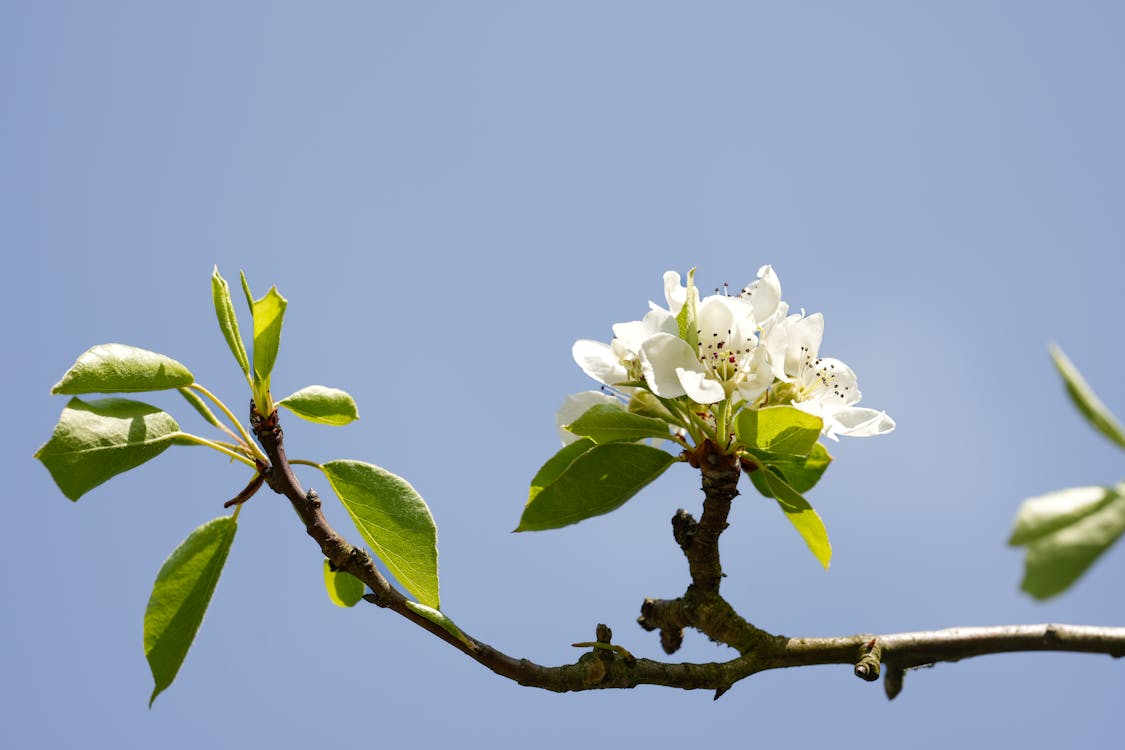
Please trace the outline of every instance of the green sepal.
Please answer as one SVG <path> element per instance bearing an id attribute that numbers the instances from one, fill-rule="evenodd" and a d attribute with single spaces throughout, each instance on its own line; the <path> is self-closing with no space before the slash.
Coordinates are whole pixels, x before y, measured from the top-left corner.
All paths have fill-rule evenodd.
<path id="1" fill-rule="evenodd" d="M 62 412 L 51 439 L 34 454 L 49 471 L 59 488 L 68 499 L 76 500 L 85 493 L 116 475 L 136 467 L 157 456 L 175 442 L 179 432 L 179 426 L 171 416 L 154 406 L 136 401 L 114 397 L 84 401 L 76 397 L 70 400 Z"/>
<path id="2" fill-rule="evenodd" d="M 167 356 L 136 347 L 121 344 L 109 343 L 94 346 L 81 355 L 50 391 L 54 394 L 72 395 L 94 393 L 135 393 L 171 389 L 190 385 L 195 381 L 192 373 L 181 363 Z"/>
<path id="3" fill-rule="evenodd" d="M 807 456 L 816 444 L 823 428 L 823 422 L 820 418 L 788 405 L 780 405 L 740 411 L 735 421 L 735 431 L 739 440 L 753 451 L 802 457 Z"/>
<path id="4" fill-rule="evenodd" d="M 1111 487 L 1083 487 L 1071 488 L 1028 499 L 1019 507 L 1009 545 L 1026 547 L 1025 572 L 1020 588 L 1037 599 L 1047 599 L 1066 590 L 1108 549 L 1125 533 L 1125 483 Z"/>
<path id="5" fill-rule="evenodd" d="M 797 456 L 759 452 L 746 452 L 747 458 L 757 466 L 768 466 L 798 492 L 805 493 L 812 489 L 819 481 L 833 459 L 822 444 L 816 443 L 807 456 Z M 747 471 L 748 475 L 757 489 L 766 497 L 774 497 L 760 471 Z"/>
<path id="6" fill-rule="evenodd" d="M 647 438 L 661 438 L 666 439 L 670 437 L 668 423 L 663 420 L 628 412 L 619 405 L 606 403 L 593 406 L 564 428 L 576 435 L 589 438 L 598 444 L 623 441 L 634 442 Z"/>
<path id="7" fill-rule="evenodd" d="M 406 480 L 379 467 L 358 461 L 336 460 L 321 465 L 333 489 L 344 505 L 364 540 L 397 580 L 420 602 L 435 609 L 440 609 L 438 570 L 437 529 L 429 509 L 423 499 Z"/>
<path id="8" fill-rule="evenodd" d="M 563 527 L 591 517 L 607 513 L 619 507 L 666 470 L 677 458 L 664 451 L 641 444 L 631 443 L 611 443 L 576 449 L 580 442 L 565 448 L 542 468 L 533 483 L 529 498 L 516 531 L 536 531 Z M 537 481 L 542 481 L 545 473 L 550 481 L 536 487 Z"/>
<path id="9" fill-rule="evenodd" d="M 467 637 L 451 619 L 439 610 L 427 606 L 411 600 L 407 600 L 406 605 L 410 610 L 442 628 L 453 635 L 473 652 L 478 650 L 477 644 Z"/>
<path id="10" fill-rule="evenodd" d="M 220 274 L 216 264 L 212 276 L 212 295 L 217 319 L 222 333 L 236 361 L 245 375 L 250 376 L 250 368 L 248 355 L 240 332 L 237 318 L 228 283 Z M 251 303 L 251 311 L 254 309 Z"/>
<path id="11" fill-rule="evenodd" d="M 1050 351 L 1054 364 L 1063 378 L 1068 395 L 1080 412 L 1092 426 L 1121 448 L 1125 448 L 1125 431 L 1114 415 L 1101 401 L 1076 368 L 1059 347 L 1052 345 Z"/>
<path id="12" fill-rule="evenodd" d="M 330 563 L 326 558 L 323 562 L 323 573 L 326 590 L 331 602 L 339 607 L 348 608 L 355 606 L 362 598 L 366 587 L 361 581 L 345 571 L 334 571 Z"/>
<path id="13" fill-rule="evenodd" d="M 160 569 L 147 605 L 144 618 L 144 650 L 155 684 L 149 703 L 150 708 L 158 695 L 173 682 L 197 633 L 215 589 L 236 533 L 237 525 L 232 516 L 223 516 L 198 527 L 176 549 Z"/>
<path id="14" fill-rule="evenodd" d="M 773 497 L 784 512 L 787 518 L 804 540 L 809 549 L 826 570 L 829 568 L 832 551 L 826 529 L 820 517 L 804 497 L 771 469 L 767 467 L 753 473 L 761 474 Z"/>
<path id="15" fill-rule="evenodd" d="M 301 389 L 275 403 L 279 407 L 285 407 L 298 416 L 312 422 L 336 426 L 345 425 L 359 418 L 357 406 L 353 398 L 343 390 L 314 385 Z"/>

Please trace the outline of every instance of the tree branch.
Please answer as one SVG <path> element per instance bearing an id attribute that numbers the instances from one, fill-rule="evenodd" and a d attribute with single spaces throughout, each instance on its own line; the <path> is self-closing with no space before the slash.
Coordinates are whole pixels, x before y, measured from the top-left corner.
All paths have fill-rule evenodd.
<path id="1" fill-rule="evenodd" d="M 512 657 L 468 635 L 466 643 L 408 608 L 406 597 L 388 582 L 365 551 L 350 544 L 331 527 L 323 513 L 316 491 L 302 489 L 288 462 L 276 412 L 264 418 L 251 405 L 251 425 L 271 464 L 261 472 L 268 486 L 291 502 L 309 533 L 331 565 L 360 579 L 372 591 L 364 598 L 401 615 L 494 672 L 520 684 L 558 692 L 633 687 L 643 684 L 716 691 L 716 699 L 740 679 L 770 669 L 826 664 L 849 664 L 865 680 L 877 679 L 881 665 L 886 667 L 888 694 L 892 699 L 901 685 L 904 670 L 924 664 L 957 660 L 985 654 L 1020 651 L 1066 651 L 1125 655 L 1125 628 L 1055 625 L 1042 625 L 965 628 L 875 636 L 859 635 L 831 638 L 787 638 L 762 631 L 741 618 L 717 592 L 722 575 L 717 547 L 736 488 L 738 466 L 710 460 L 708 451 L 699 453 L 707 497 L 699 524 L 682 510 L 673 522 L 676 538 L 688 559 L 694 580 L 683 597 L 673 600 L 645 600 L 640 621 L 643 628 L 682 633 L 683 627 L 693 626 L 713 639 L 737 648 L 741 656 L 725 662 L 695 663 L 669 663 L 634 658 L 626 652 L 597 646 L 608 646 L 608 629 L 598 628 L 597 645 L 572 664 L 550 667 Z"/>

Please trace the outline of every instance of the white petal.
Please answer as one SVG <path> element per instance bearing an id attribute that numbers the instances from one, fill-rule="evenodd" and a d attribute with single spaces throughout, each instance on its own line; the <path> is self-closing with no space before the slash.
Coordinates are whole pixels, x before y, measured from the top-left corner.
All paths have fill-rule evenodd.
<path id="1" fill-rule="evenodd" d="M 804 373 L 806 365 L 810 365 L 817 359 L 823 334 L 823 317 L 820 312 L 807 317 L 797 316 L 789 316 L 787 328 L 787 344 L 785 362 L 785 371 L 787 375 L 799 377 Z"/>
<path id="2" fill-rule="evenodd" d="M 801 401 L 820 401 L 828 408 L 834 408 L 853 405 L 859 401 L 861 397 L 854 371 L 840 360 L 833 358 L 824 358 L 815 361 L 813 366 L 806 368 L 798 382 L 802 391 Z"/>
<path id="3" fill-rule="evenodd" d="M 678 367 L 675 372 L 685 393 L 695 402 L 701 404 L 708 404 L 715 403 L 724 399 L 726 394 L 722 384 L 717 381 L 707 377 L 707 373 Z"/>
<path id="4" fill-rule="evenodd" d="M 703 373 L 705 369 L 687 343 L 676 336 L 666 333 L 657 333 L 645 340 L 641 346 L 642 360 L 642 369 L 645 379 L 653 393 L 661 397 L 674 398 L 686 394 L 676 373 L 678 369 L 697 371 Z"/>
<path id="5" fill-rule="evenodd" d="M 774 380 L 774 374 L 770 366 L 769 358 L 765 348 L 759 346 L 751 354 L 746 363 L 746 369 L 738 385 L 739 395 L 748 402 L 753 402 L 767 390 Z"/>
<path id="6" fill-rule="evenodd" d="M 760 268 L 757 275 L 758 279 L 747 286 L 743 291 L 740 296 L 751 304 L 756 320 L 765 321 L 775 313 L 781 301 L 781 288 L 779 280 L 771 266 L 765 265 Z"/>
<path id="7" fill-rule="evenodd" d="M 665 295 L 668 306 L 673 316 L 678 315 L 683 306 L 686 301 L 687 295 L 686 287 L 680 285 L 680 273 L 670 270 L 665 272 L 663 276 Z"/>
<path id="8" fill-rule="evenodd" d="M 572 355 L 575 361 L 584 372 L 596 380 L 609 386 L 627 381 L 627 371 L 620 363 L 617 356 L 609 345 L 602 342 L 590 340 L 577 340 L 572 348 Z"/>
<path id="9" fill-rule="evenodd" d="M 565 445 L 578 440 L 578 436 L 564 429 L 563 426 L 571 424 L 589 409 L 596 405 L 606 403 L 620 403 L 613 397 L 600 391 L 586 391 L 569 395 L 563 400 L 556 414 L 556 423 L 561 441 Z"/>
<path id="10" fill-rule="evenodd" d="M 830 419 L 833 423 L 833 430 L 835 434 L 856 437 L 874 436 L 889 433 L 896 427 L 894 420 L 882 411 L 859 407 L 845 407 L 830 411 L 826 424 Z"/>

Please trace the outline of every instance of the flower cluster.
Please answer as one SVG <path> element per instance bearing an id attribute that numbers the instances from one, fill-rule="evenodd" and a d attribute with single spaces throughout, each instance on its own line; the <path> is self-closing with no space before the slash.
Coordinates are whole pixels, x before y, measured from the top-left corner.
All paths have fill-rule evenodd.
<path id="1" fill-rule="evenodd" d="M 613 325 L 614 339 L 608 344 L 591 340 L 577 340 L 572 350 L 575 361 L 587 374 L 631 402 L 632 411 L 640 398 L 665 411 L 671 423 L 695 432 L 687 422 L 695 422 L 705 435 L 730 437 L 726 427 L 738 410 L 788 404 L 823 420 L 823 434 L 836 441 L 838 435 L 871 436 L 893 431 L 895 422 L 884 412 L 857 406 L 861 396 L 854 371 L 839 359 L 819 357 L 824 324 L 822 314 L 790 313 L 788 304 L 781 299 L 780 281 L 770 265 L 761 267 L 754 281 L 735 294 L 724 291 L 701 299 L 690 272 L 683 286 L 679 272 L 669 271 L 664 274 L 665 308 L 650 302 L 650 310 L 641 320 Z M 560 411 L 559 424 L 568 424 L 593 405 L 616 399 L 605 392 L 591 391 L 569 397 Z"/>

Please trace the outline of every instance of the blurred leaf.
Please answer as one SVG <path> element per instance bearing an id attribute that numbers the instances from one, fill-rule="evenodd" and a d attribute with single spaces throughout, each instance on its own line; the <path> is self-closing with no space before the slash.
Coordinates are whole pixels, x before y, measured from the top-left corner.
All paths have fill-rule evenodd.
<path id="1" fill-rule="evenodd" d="M 301 389 L 277 402 L 277 406 L 283 406 L 301 418 L 317 423 L 338 426 L 347 424 L 359 418 L 356 403 L 350 395 L 342 390 L 316 385 Z"/>
<path id="2" fill-rule="evenodd" d="M 238 526 L 232 516 L 223 516 L 198 527 L 178 546 L 159 571 L 145 612 L 144 623 L 144 649 L 155 683 L 149 703 L 150 707 L 157 696 L 172 683 L 195 637 L 217 584 Z"/>
<path id="3" fill-rule="evenodd" d="M 450 618 L 440 611 L 407 599 L 406 606 L 412 611 L 446 630 L 467 646 L 474 652 L 478 650 L 477 645 L 464 634 L 460 629 Z"/>
<path id="4" fill-rule="evenodd" d="M 333 489 L 340 498 L 364 539 L 398 581 L 422 603 L 435 609 L 440 608 L 438 575 L 437 529 L 430 511 L 422 498 L 407 481 L 379 467 L 358 461 L 338 460 L 325 463 L 322 467 Z"/>
<path id="5" fill-rule="evenodd" d="M 1020 587 L 1034 597 L 1042 600 L 1063 592 L 1081 576 L 1095 560 L 1125 533 L 1125 483 L 1112 487 L 1085 487 L 1071 488 L 1026 500 L 1020 507 L 1009 544 L 1015 546 L 1026 546 L 1025 574 Z"/>
<path id="6" fill-rule="evenodd" d="M 46 467 L 65 496 L 73 500 L 116 475 L 138 466 L 160 454 L 174 443 L 180 428 L 171 416 L 155 407 L 141 402 L 118 398 L 95 399 L 87 402 L 73 397 L 62 412 L 51 439 L 34 454 Z"/>
<path id="7" fill-rule="evenodd" d="M 767 484 L 773 496 L 792 524 L 805 541 L 809 549 L 826 570 L 829 568 L 832 551 L 826 529 L 820 517 L 803 496 L 768 467 L 759 470 Z"/>
<path id="8" fill-rule="evenodd" d="M 667 439 L 670 435 L 668 423 L 660 419 L 627 412 L 618 404 L 599 404 L 590 408 L 566 428 L 571 432 L 582 437 L 587 437 L 599 444 L 621 441 L 633 442 L 650 437 Z"/>
<path id="9" fill-rule="evenodd" d="M 331 602 L 340 607 L 349 608 L 355 606 L 362 598 L 366 587 L 361 581 L 345 571 L 334 571 L 326 558 L 323 562 L 323 572 L 326 589 Z"/>
<path id="10" fill-rule="evenodd" d="M 212 293 L 215 310 L 221 331 L 232 353 L 243 372 L 249 377 L 250 372 L 248 355 L 240 331 L 228 284 L 220 274 L 216 264 L 212 276 Z"/>
<path id="11" fill-rule="evenodd" d="M 1100 432 L 1120 447 L 1125 448 L 1125 431 L 1112 413 L 1100 400 L 1083 378 L 1077 369 L 1059 347 L 1052 345 L 1050 351 L 1054 364 L 1062 376 L 1069 396 L 1083 416 Z"/>
<path id="12" fill-rule="evenodd" d="M 50 392 L 57 394 L 68 394 L 142 392 L 170 389 L 190 385 L 195 381 L 192 373 L 181 363 L 166 356 L 143 349 L 121 344 L 110 343 L 95 346 L 83 353 Z"/>
<path id="13" fill-rule="evenodd" d="M 756 452 L 749 453 L 759 466 L 768 466 L 788 484 L 799 493 L 808 492 L 816 485 L 833 459 L 822 444 L 816 442 L 808 456 L 797 456 Z M 748 473 L 756 488 L 766 497 L 774 497 L 760 470 Z"/>
<path id="14" fill-rule="evenodd" d="M 741 442 L 753 449 L 775 454 L 794 456 L 807 456 L 816 444 L 823 428 L 823 420 L 789 405 L 782 405 L 753 409 L 744 409 L 738 415 L 735 425 L 736 434 Z"/>
<path id="15" fill-rule="evenodd" d="M 536 480 L 550 479 L 537 490 L 535 480 L 528 501 L 516 531 L 533 531 L 563 527 L 594 516 L 607 513 L 619 507 L 662 473 L 678 459 L 664 451 L 641 444 L 629 443 L 611 443 L 573 451 L 577 455 L 563 467 L 564 460 L 572 455 L 566 452 L 583 441 L 564 447 L 537 475 Z"/>

